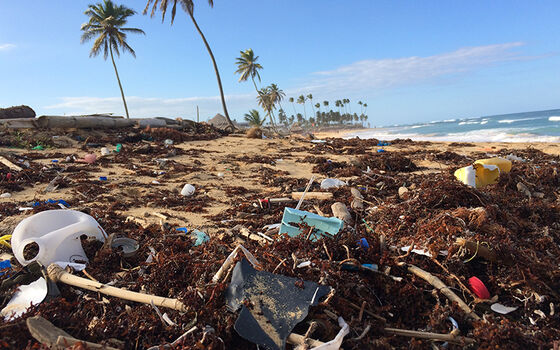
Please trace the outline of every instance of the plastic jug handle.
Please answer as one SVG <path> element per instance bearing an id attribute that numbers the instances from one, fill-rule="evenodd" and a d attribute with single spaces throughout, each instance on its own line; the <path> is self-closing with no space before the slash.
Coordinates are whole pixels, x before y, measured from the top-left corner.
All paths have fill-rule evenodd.
<path id="1" fill-rule="evenodd" d="M 14 252 L 21 258 L 21 261 L 24 261 L 26 265 L 38 259 L 43 251 L 44 242 L 42 238 L 41 237 L 37 237 L 35 238 L 30 238 L 26 239 L 21 242 L 20 241 L 18 252 Z M 24 251 L 27 246 L 32 243 L 36 243 L 39 249 L 37 253 L 32 259 L 28 260 L 25 257 Z"/>

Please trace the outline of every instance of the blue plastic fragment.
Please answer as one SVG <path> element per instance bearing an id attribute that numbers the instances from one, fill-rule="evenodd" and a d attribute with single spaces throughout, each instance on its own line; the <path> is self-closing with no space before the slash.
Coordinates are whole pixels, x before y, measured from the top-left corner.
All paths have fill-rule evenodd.
<path id="1" fill-rule="evenodd" d="M 210 240 L 209 236 L 205 233 L 201 231 L 194 229 L 190 234 L 190 235 L 194 240 L 194 246 L 198 246 L 203 244 L 209 241 Z M 176 228 L 176 231 L 182 232 L 186 234 L 188 234 L 188 229 L 185 227 L 178 227 L 180 228 Z"/>
<path id="2" fill-rule="evenodd" d="M 39 202 L 39 201 L 34 203 L 33 206 L 34 207 L 40 206 L 42 204 L 61 204 L 67 207 L 71 206 L 65 201 L 61 199 L 59 200 L 55 200 L 49 199 L 43 202 Z"/>
<path id="3" fill-rule="evenodd" d="M 379 149 L 378 148 L 377 153 L 382 153 L 387 152 L 383 149 Z"/>
<path id="4" fill-rule="evenodd" d="M 361 238 L 358 242 L 358 246 L 364 249 L 364 250 L 368 250 L 369 248 L 369 244 L 366 238 Z"/>
<path id="5" fill-rule="evenodd" d="M 195 238 L 194 246 L 198 246 L 203 244 L 209 241 L 210 240 L 209 236 L 205 233 L 201 231 L 197 230 L 193 230 L 191 234 L 192 237 Z"/>
<path id="6" fill-rule="evenodd" d="M 53 159 L 52 162 L 55 163 L 59 162 L 59 160 L 57 159 Z"/>
<path id="7" fill-rule="evenodd" d="M 281 234 L 285 233 L 292 237 L 302 234 L 301 230 L 297 225 L 302 222 L 314 228 L 312 233 L 310 235 L 310 239 L 313 241 L 320 239 L 324 236 L 329 235 L 336 235 L 343 226 L 343 221 L 337 218 L 332 217 L 328 218 L 309 212 L 285 207 L 283 216 L 279 232 Z"/>
<path id="8" fill-rule="evenodd" d="M 8 273 L 8 269 L 9 271 L 12 267 L 10 260 L 3 260 L 5 261 L 0 261 L 0 276 L 5 275 L 3 274 Z M 4 271 L 5 270 L 7 271 Z"/>
<path id="9" fill-rule="evenodd" d="M 103 176 L 100 176 L 99 179 L 101 181 L 107 181 L 107 177 Z"/>
<path id="10" fill-rule="evenodd" d="M 345 263 L 340 267 L 344 270 L 353 271 L 359 271 L 360 269 L 357 265 L 349 263 Z M 361 268 L 367 270 L 374 272 L 377 272 L 378 270 L 378 265 L 376 264 L 363 264 L 362 263 Z"/>

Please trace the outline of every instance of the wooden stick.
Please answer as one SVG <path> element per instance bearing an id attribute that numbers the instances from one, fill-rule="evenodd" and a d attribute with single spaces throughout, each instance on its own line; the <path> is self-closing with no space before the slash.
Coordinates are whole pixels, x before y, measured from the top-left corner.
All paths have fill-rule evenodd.
<path id="1" fill-rule="evenodd" d="M 308 192 L 305 194 L 305 198 L 309 199 L 313 199 L 326 200 L 333 198 L 333 194 L 330 192 Z M 291 195 L 293 199 L 297 200 L 301 198 L 304 193 L 305 192 L 292 192 L 292 194 Z"/>
<path id="2" fill-rule="evenodd" d="M 471 310 L 469 306 L 438 278 L 430 273 L 417 267 L 413 265 L 409 265 L 405 263 L 399 263 L 398 266 L 407 266 L 408 271 L 421 278 L 436 288 L 450 300 L 457 303 L 462 310 L 471 318 L 475 320 L 480 320 L 479 316 Z"/>
<path id="3" fill-rule="evenodd" d="M 4 157 L 2 156 L 0 156 L 0 163 L 4 164 L 6 166 L 15 171 L 21 171 L 24 170 L 20 167 L 16 165 Z"/>
<path id="4" fill-rule="evenodd" d="M 310 188 L 316 176 L 312 175 L 309 182 L 306 187 L 303 193 L 301 193 L 301 195 L 299 199 L 295 209 L 298 210 L 299 210 L 303 202 L 304 198 L 306 194 Z M 293 198 L 293 193 L 292 196 Z M 296 199 L 295 197 L 294 199 Z"/>
<path id="5" fill-rule="evenodd" d="M 112 347 L 104 345 L 81 340 L 71 337 L 61 335 L 57 337 L 56 345 L 61 346 L 65 348 L 70 347 L 76 344 L 83 344 L 88 349 L 94 349 L 115 350 L 119 350 L 119 349 Z"/>
<path id="6" fill-rule="evenodd" d="M 443 334 L 427 332 L 416 331 L 400 329 L 392 328 L 384 328 L 384 331 L 389 334 L 411 337 L 417 338 L 437 340 L 445 341 L 453 343 L 464 344 L 472 344 L 476 341 L 472 338 L 457 336 L 450 334 Z"/>
<path id="7" fill-rule="evenodd" d="M 322 342 L 317 340 L 311 339 L 307 339 L 303 336 L 295 333 L 291 333 L 286 340 L 288 344 L 297 345 L 306 344 L 312 347 L 316 347 L 326 344 Z"/>
<path id="8" fill-rule="evenodd" d="M 114 287 L 73 275 L 67 272 L 58 265 L 54 263 L 47 268 L 49 278 L 56 282 L 60 282 L 77 287 L 132 301 L 148 304 L 153 303 L 158 306 L 169 308 L 180 311 L 186 312 L 187 308 L 183 303 L 176 299 L 168 298 L 135 292 L 124 289 Z"/>

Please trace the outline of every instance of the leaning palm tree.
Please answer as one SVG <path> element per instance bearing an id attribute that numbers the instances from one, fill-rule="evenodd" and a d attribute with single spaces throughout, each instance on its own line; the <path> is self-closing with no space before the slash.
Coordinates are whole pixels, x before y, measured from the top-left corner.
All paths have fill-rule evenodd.
<path id="1" fill-rule="evenodd" d="M 171 24 L 173 24 L 176 13 L 177 4 L 179 3 L 185 12 L 187 12 L 204 43 L 212 61 L 218 84 L 223 110 L 229 126 L 234 130 L 236 129 L 229 116 L 225 100 L 222 84 L 217 64 L 212 51 L 194 16 L 194 4 L 193 0 L 147 0 L 147 4 L 143 14 L 146 14 L 150 5 L 153 3 L 151 14 L 152 18 L 157 9 L 158 3 L 162 14 L 162 22 L 164 21 L 168 5 L 173 2 L 171 17 Z M 208 0 L 210 7 L 213 7 L 213 0 Z"/>
<path id="2" fill-rule="evenodd" d="M 274 129 L 276 128 L 274 120 L 274 115 L 273 113 L 275 106 L 272 96 L 270 92 L 270 87 L 266 87 L 261 89 L 256 92 L 258 92 L 257 101 L 258 105 L 266 112 L 269 117 L 271 124 Z"/>
<path id="3" fill-rule="evenodd" d="M 309 101 L 311 105 L 313 111 L 313 115 L 315 115 L 315 112 L 313 102 L 312 100 L 313 98 L 312 94 L 308 94 L 307 97 L 307 98 Z"/>
<path id="4" fill-rule="evenodd" d="M 119 46 L 123 52 L 130 52 L 135 58 L 135 52 L 126 41 L 128 33 L 146 34 L 141 29 L 123 27 L 127 22 L 127 18 L 135 14 L 135 11 L 122 5 L 118 6 L 114 4 L 111 0 L 104 0 L 104 2 L 89 6 L 84 14 L 90 17 L 88 22 L 81 26 L 82 33 L 81 42 L 84 43 L 96 37 L 90 53 L 90 57 L 97 56 L 102 50 L 105 61 L 110 53 L 110 55 L 113 65 L 119 86 L 127 118 L 129 118 L 129 114 L 122 86 L 114 58 L 113 50 L 117 56 L 120 56 Z"/>
<path id="5" fill-rule="evenodd" d="M 295 107 L 294 101 L 294 97 L 291 97 L 290 96 L 289 101 L 292 105 L 294 110 L 294 115 L 298 115 L 297 114 Z"/>
<path id="6" fill-rule="evenodd" d="M 295 103 L 302 104 L 304 108 L 304 115 L 305 119 L 307 119 L 306 114 L 305 103 L 307 99 L 304 95 L 300 95 Z"/>
<path id="7" fill-rule="evenodd" d="M 260 75 L 258 71 L 263 68 L 260 64 L 256 62 L 259 56 L 255 56 L 252 49 L 248 49 L 244 51 L 240 51 L 241 56 L 236 59 L 236 63 L 238 67 L 236 74 L 240 74 L 239 82 L 246 81 L 250 77 L 254 85 L 256 91 L 259 91 L 255 82 L 255 77 L 257 77 L 260 83 Z"/>
<path id="8" fill-rule="evenodd" d="M 253 109 L 244 115 L 244 120 L 248 122 L 250 126 L 258 127 L 262 127 L 265 121 L 265 119 L 261 117 L 258 111 L 254 109 Z"/>
<path id="9" fill-rule="evenodd" d="M 272 83 L 269 87 L 269 92 L 271 96 L 273 103 L 278 104 L 280 109 L 282 109 L 281 102 L 284 98 L 286 95 L 283 90 L 279 88 L 276 84 Z"/>

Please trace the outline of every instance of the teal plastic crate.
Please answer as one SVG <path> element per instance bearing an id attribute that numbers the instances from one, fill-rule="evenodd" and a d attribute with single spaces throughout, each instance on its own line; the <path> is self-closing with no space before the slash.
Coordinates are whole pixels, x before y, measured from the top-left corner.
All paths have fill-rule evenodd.
<path id="1" fill-rule="evenodd" d="M 313 242 L 323 237 L 326 233 L 330 235 L 336 235 L 343 226 L 343 221 L 337 218 L 332 217 L 328 218 L 310 212 L 298 210 L 286 207 L 285 208 L 279 232 L 281 234 L 285 233 L 292 237 L 299 235 L 302 233 L 300 229 L 297 225 L 297 223 L 304 222 L 308 225 L 314 227 L 313 233 L 311 234 L 310 238 Z M 294 225 L 289 224 L 294 222 Z"/>

